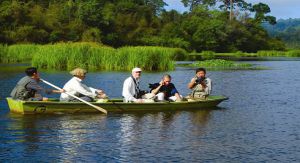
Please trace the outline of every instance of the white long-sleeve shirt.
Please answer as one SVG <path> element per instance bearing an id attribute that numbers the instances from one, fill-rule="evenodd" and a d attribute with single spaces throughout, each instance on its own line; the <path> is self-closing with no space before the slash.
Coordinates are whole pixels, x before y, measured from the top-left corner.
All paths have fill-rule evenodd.
<path id="1" fill-rule="evenodd" d="M 97 96 L 96 91 L 98 90 L 91 87 L 86 86 L 86 85 L 82 83 L 81 84 L 82 80 L 76 77 L 74 77 L 68 81 L 64 86 L 63 89 L 67 92 L 73 95 L 78 96 L 80 94 L 94 98 Z M 64 93 L 62 93 L 60 97 L 60 101 L 69 101 L 72 97 Z"/>
<path id="2" fill-rule="evenodd" d="M 124 98 L 125 102 L 128 102 L 133 101 L 133 102 L 137 100 L 134 96 L 137 92 L 136 91 L 136 86 L 134 81 L 132 77 L 129 77 L 124 81 L 123 86 L 122 95 Z M 139 81 L 137 79 L 137 85 Z"/>

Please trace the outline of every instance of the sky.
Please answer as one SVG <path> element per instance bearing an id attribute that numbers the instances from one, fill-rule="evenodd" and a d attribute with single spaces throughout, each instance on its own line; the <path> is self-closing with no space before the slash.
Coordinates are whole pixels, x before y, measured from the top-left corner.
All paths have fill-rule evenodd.
<path id="1" fill-rule="evenodd" d="M 249 3 L 256 4 L 260 2 L 267 4 L 270 7 L 271 11 L 272 12 L 267 15 L 275 16 L 278 19 L 298 18 L 300 18 L 300 0 L 244 0 Z M 181 12 L 187 11 L 188 9 L 184 7 L 180 0 L 165 0 L 163 1 L 169 5 L 170 6 L 165 6 L 166 10 L 170 10 L 173 9 L 177 10 Z"/>

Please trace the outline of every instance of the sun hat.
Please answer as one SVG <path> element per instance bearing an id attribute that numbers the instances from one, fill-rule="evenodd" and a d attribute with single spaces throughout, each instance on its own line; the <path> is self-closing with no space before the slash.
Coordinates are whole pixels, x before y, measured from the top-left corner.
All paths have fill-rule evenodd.
<path id="1" fill-rule="evenodd" d="M 70 71 L 70 75 L 71 74 L 74 76 L 86 76 L 84 75 L 88 72 L 84 69 L 80 68 L 75 68 L 74 70 Z"/>
<path id="2" fill-rule="evenodd" d="M 132 69 L 132 72 L 141 72 L 143 70 L 140 68 L 136 67 Z"/>

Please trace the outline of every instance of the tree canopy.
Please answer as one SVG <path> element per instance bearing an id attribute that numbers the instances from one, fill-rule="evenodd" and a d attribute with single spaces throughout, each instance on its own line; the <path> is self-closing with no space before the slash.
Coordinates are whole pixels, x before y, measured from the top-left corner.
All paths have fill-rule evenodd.
<path id="1" fill-rule="evenodd" d="M 264 49 L 284 49 L 283 43 L 278 40 L 269 37 L 266 31 L 261 26 L 262 22 L 276 23 L 275 17 L 264 15 L 270 12 L 270 8 L 265 4 L 260 3 L 252 6 L 244 0 L 233 0 L 234 14 L 234 18 L 229 20 L 230 0 L 182 0 L 183 4 L 192 8 L 189 12 L 180 13 L 174 10 L 167 11 L 163 8 L 167 5 L 163 0 L 92 0 L 88 1 L 82 0 L 2 0 L 0 3 L 0 42 L 5 44 L 26 43 L 33 43 L 44 44 L 69 41 L 73 42 L 84 41 L 90 41 L 102 43 L 114 47 L 144 45 L 150 45 L 172 47 L 179 47 L 191 51 L 197 51 L 210 50 L 218 52 L 231 52 L 238 51 L 253 52 Z M 222 9 L 214 9 L 217 4 Z M 250 12 L 254 13 L 254 18 L 250 17 Z"/>
<path id="2" fill-rule="evenodd" d="M 288 48 L 296 48 L 300 49 L 300 20 L 299 18 L 297 19 L 288 19 L 284 20 L 282 19 L 278 20 L 276 25 L 272 25 L 265 23 L 263 25 L 264 28 L 267 29 L 268 33 L 273 37 L 282 39 L 287 45 Z"/>

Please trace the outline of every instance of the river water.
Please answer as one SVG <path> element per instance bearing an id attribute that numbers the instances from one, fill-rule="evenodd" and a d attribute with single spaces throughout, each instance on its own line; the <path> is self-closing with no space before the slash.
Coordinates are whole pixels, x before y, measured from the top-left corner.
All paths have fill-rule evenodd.
<path id="1" fill-rule="evenodd" d="M 219 71 L 209 71 L 208 75 L 213 81 L 213 94 L 229 96 L 229 100 L 221 103 L 218 108 L 207 110 L 167 112 L 169 111 L 136 113 L 110 113 L 106 116 L 101 114 L 73 115 L 19 115 L 10 113 L 5 99 L 18 80 L 23 76 L 23 68 L 18 65 L 1 65 L 0 76 L 0 162 L 86 162 L 218 162 L 300 162 L 300 156 L 300 75 L 300 61 L 256 61 L 251 63 L 271 68 L 267 70 Z M 98 88 L 103 88 L 110 97 L 120 97 L 123 80 L 128 76 L 130 72 L 90 72 L 86 79 L 86 84 Z M 158 82 L 164 73 L 170 73 L 173 78 L 173 82 L 181 94 L 185 95 L 189 92 L 186 85 L 194 73 L 193 69 L 177 67 L 175 71 L 142 74 L 142 88 L 146 89 L 147 83 Z M 48 72 L 42 71 L 41 75 L 44 79 L 61 86 L 72 77 L 66 72 Z"/>

